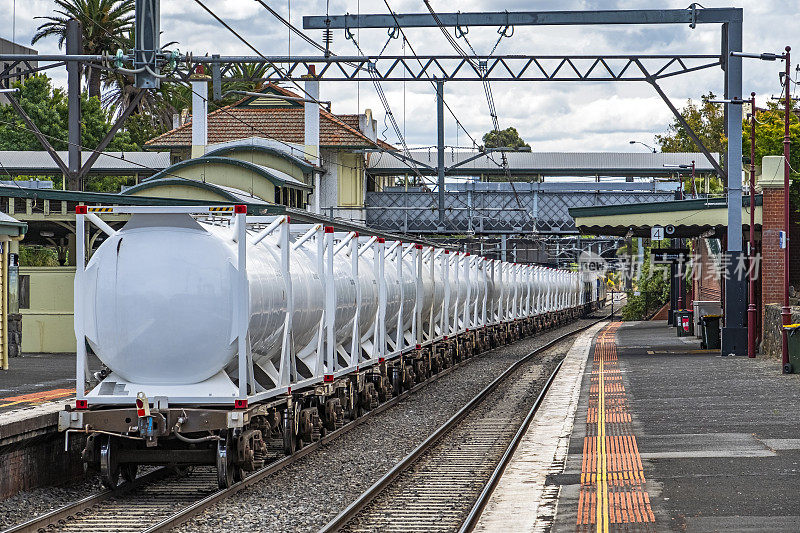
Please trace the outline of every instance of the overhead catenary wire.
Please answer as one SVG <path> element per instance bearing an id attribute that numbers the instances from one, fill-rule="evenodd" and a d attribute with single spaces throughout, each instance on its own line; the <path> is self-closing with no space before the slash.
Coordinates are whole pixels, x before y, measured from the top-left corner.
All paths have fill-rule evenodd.
<path id="1" fill-rule="evenodd" d="M 398 30 L 403 38 L 403 42 L 407 45 L 412 55 L 419 65 L 424 69 L 424 65 L 408 39 L 395 13 L 387 0 L 383 0 L 384 3 L 393 19 Z M 445 99 L 442 100 L 445 107 L 454 119 L 458 127 L 462 129 L 470 139 L 475 147 L 479 146 L 478 142 L 475 139 L 463 125 Z M 435 90 L 436 86 L 434 81 L 429 81 Z"/>
<path id="2" fill-rule="evenodd" d="M 431 5 L 429 0 L 423 0 L 423 1 L 437 25 L 450 44 L 476 71 L 481 78 L 487 102 L 489 113 L 491 117 L 494 131 L 499 135 L 500 129 L 496 108 L 490 83 L 486 77 L 486 63 L 479 61 L 476 63 L 474 59 L 470 57 L 458 43 L 455 37 L 451 36 L 449 32 L 442 22 L 438 15 Z M 516 201 L 520 209 L 523 208 L 522 204 L 511 176 L 507 158 L 504 152 L 501 152 L 501 157 L 502 167 L 507 179 L 510 184 Z M 479 56 L 468 40 L 465 32 L 461 31 L 461 35 L 467 44 L 472 51 L 474 56 Z M 505 34 L 505 30 L 500 33 L 500 40 Z M 525 210 L 526 216 L 531 219 L 530 214 Z M 493 49 L 497 48 L 497 43 Z"/>
<path id="3" fill-rule="evenodd" d="M 412 159 L 404 136 L 400 129 L 384 91 L 374 69 L 373 68 L 368 69 L 374 88 L 384 109 L 385 117 L 389 120 L 397 138 L 400 142 L 405 156 Z M 421 182 L 426 179 L 421 173 L 414 162 L 410 165 L 404 160 L 403 160 L 414 172 L 420 179 Z M 349 38 L 362 56 L 365 54 L 361 49 L 359 44 L 354 37 L 350 36 Z"/>
<path id="4" fill-rule="evenodd" d="M 216 111 L 225 113 L 229 116 L 251 129 L 255 132 L 259 132 L 267 138 L 287 147 L 291 150 L 302 154 L 308 158 L 313 158 L 317 156 L 285 141 L 269 136 L 269 133 L 244 120 L 230 111 L 226 105 Z M 363 169 L 358 166 L 347 165 L 337 161 L 337 167 L 344 168 L 359 171 Z M 189 86 L 190 91 L 195 95 L 209 102 L 208 98 L 195 91 Z M 374 142 L 374 147 L 382 152 L 392 153 L 387 150 Z M 177 94 L 178 98 L 182 100 L 187 104 L 191 103 L 181 95 Z M 412 168 L 407 161 L 401 161 L 411 169 Z"/>
<path id="5" fill-rule="evenodd" d="M 193 0 L 199 5 L 224 27 L 259 56 L 272 68 L 284 78 L 288 80 L 307 96 L 306 97 L 321 107 L 324 105 L 311 95 L 298 83 L 291 77 L 256 48 L 246 39 L 228 24 L 212 10 L 205 5 L 201 0 Z"/>
<path id="6" fill-rule="evenodd" d="M 228 24 L 212 10 L 205 5 L 201 0 L 193 0 L 199 5 L 224 27 L 269 64 L 277 72 L 283 77 L 288 80 L 302 91 L 311 101 L 315 102 L 318 106 L 323 107 L 323 104 L 316 98 L 311 95 L 298 83 L 279 67 L 272 62 L 240 34 Z M 412 167 L 406 162 L 404 163 L 417 173 L 422 177 L 421 173 L 414 167 Z M 376 142 L 376 148 L 383 150 Z M 394 120 L 392 115 L 391 119 Z"/>

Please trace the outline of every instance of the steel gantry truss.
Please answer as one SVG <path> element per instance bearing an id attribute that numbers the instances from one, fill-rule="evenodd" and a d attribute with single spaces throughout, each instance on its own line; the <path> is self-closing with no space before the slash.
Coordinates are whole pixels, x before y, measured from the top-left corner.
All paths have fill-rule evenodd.
<path id="1" fill-rule="evenodd" d="M 186 81 L 197 64 L 210 64 L 213 82 L 217 86 L 243 63 L 264 65 L 256 79 L 263 81 L 297 80 L 308 73 L 327 81 L 363 81 L 362 72 L 375 81 L 435 81 L 440 88 L 447 81 L 534 81 L 613 82 L 644 81 L 653 87 L 726 183 L 728 202 L 728 269 L 725 287 L 725 324 L 722 341 L 722 354 L 746 354 L 745 301 L 745 281 L 735 270 L 742 258 L 741 198 L 742 194 L 741 106 L 726 106 L 726 130 L 728 141 L 724 169 L 719 165 L 658 84 L 659 80 L 719 66 L 724 74 L 724 98 L 741 101 L 742 59 L 730 52 L 742 52 L 742 8 L 705 8 L 693 2 L 687 9 L 655 9 L 632 10 L 453 13 L 441 13 L 332 15 L 304 17 L 303 29 L 345 30 L 381 28 L 402 34 L 403 28 L 466 28 L 470 26 L 496 26 L 507 29 L 518 26 L 646 25 L 685 24 L 692 28 L 702 24 L 721 25 L 721 49 L 718 55 L 667 54 L 663 55 L 476 55 L 336 56 L 329 53 L 319 56 L 282 57 L 256 56 L 199 57 L 160 50 L 157 41 L 150 47 L 147 64 L 140 66 L 136 54 L 109 56 L 80 55 L 68 46 L 68 55 L 0 55 L 0 60 L 17 65 L 32 61 L 53 63 L 30 71 L 39 71 L 66 64 L 73 74 L 80 63 L 137 75 L 137 88 L 152 87 L 139 79 L 156 78 L 162 81 Z M 69 171 L 74 180 L 82 169 L 78 158 L 70 156 Z M 70 140 L 77 138 L 77 120 L 70 113 Z M 79 81 L 68 88 L 72 102 Z M 11 75 L 11 68 L 0 74 L 0 83 Z M 69 145 L 77 152 L 77 140 Z M 17 77 L 28 72 L 13 72 Z M 440 182 L 440 195 L 445 192 Z M 442 99 L 443 90 L 436 90 Z M 137 19 L 137 28 L 143 23 Z"/>
<path id="2" fill-rule="evenodd" d="M 734 270 L 742 259 L 742 224 L 740 207 L 742 199 L 742 113 L 741 106 L 726 106 L 726 132 L 728 139 L 724 169 L 719 165 L 658 84 L 659 79 L 719 65 L 724 73 L 724 97 L 730 100 L 741 100 L 742 70 L 741 58 L 731 53 L 742 51 L 742 32 L 743 12 L 741 8 L 704 8 L 695 2 L 685 9 L 578 11 L 464 13 L 362 14 L 333 15 L 304 17 L 304 29 L 343 30 L 378 28 L 435 28 L 450 27 L 458 30 L 471 26 L 496 26 L 500 27 L 558 25 L 646 25 L 685 24 L 694 29 L 699 24 L 719 24 L 721 28 L 721 49 L 718 57 L 684 56 L 661 56 L 661 67 L 645 66 L 653 56 L 637 55 L 618 57 L 623 67 L 611 68 L 612 56 L 583 56 L 586 66 L 578 68 L 579 56 L 551 56 L 555 66 L 551 69 L 541 68 L 541 61 L 522 61 L 522 69 L 508 69 L 509 59 L 496 56 L 492 60 L 493 77 L 501 73 L 512 79 L 515 72 L 519 81 L 645 81 L 653 87 L 726 183 L 728 204 L 728 262 L 725 289 L 725 324 L 722 337 L 722 354 L 746 354 L 745 299 L 745 279 Z M 450 74 L 449 82 L 458 79 L 480 79 L 481 70 L 487 76 L 488 64 L 476 68 L 466 57 L 456 56 L 453 70 L 445 70 L 440 61 L 424 59 L 418 56 L 414 60 L 420 66 L 419 73 Z M 700 64 L 692 63 L 691 58 L 700 59 Z"/>
<path id="3" fill-rule="evenodd" d="M 298 80 L 309 72 L 315 72 L 317 77 L 326 81 L 364 81 L 363 75 L 368 72 L 379 81 L 492 81 L 645 81 L 662 79 L 722 65 L 721 55 L 552 55 L 502 54 L 490 56 L 427 55 L 409 56 L 384 55 L 315 57 L 309 56 L 278 56 L 263 58 L 252 56 L 188 57 L 173 70 L 167 80 L 188 81 L 195 64 L 219 65 L 219 76 L 227 81 L 277 81 Z M 250 70 L 255 73 L 247 78 L 230 74 L 246 72 L 245 63 L 262 67 Z"/>

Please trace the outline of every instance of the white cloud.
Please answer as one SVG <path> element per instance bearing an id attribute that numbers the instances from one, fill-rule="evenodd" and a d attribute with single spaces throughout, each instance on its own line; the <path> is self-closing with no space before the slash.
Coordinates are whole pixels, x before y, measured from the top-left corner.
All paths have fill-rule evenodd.
<path id="1" fill-rule="evenodd" d="M 672 116 L 652 88 L 643 83 L 493 83 L 493 88 L 501 127 L 513 125 L 538 150 L 628 150 L 628 139 L 651 141 L 654 135 L 665 131 Z M 693 29 L 678 25 L 667 27 L 518 27 L 513 38 L 501 40 L 497 53 L 580 54 L 616 54 L 719 53 L 719 26 Z M 253 53 L 191 0 L 161 0 L 163 41 L 179 41 L 179 49 L 199 55 L 210 53 L 249 55 Z M 798 0 L 743 0 L 745 50 L 781 52 L 786 44 L 794 44 L 800 54 L 792 22 L 798 18 Z M 406 83 L 383 83 L 392 110 L 411 145 L 429 145 L 436 142 L 435 103 L 431 86 L 425 82 Z M 288 53 L 288 31 L 254 0 L 203 0 L 265 55 Z M 476 140 L 492 126 L 480 83 L 447 83 L 446 94 L 448 103 Z M 329 82 L 322 85 L 322 98 L 333 100 L 334 112 L 353 113 L 371 107 L 381 124 L 385 113 L 369 81 L 358 84 Z M 722 71 L 711 69 L 666 80 L 663 86 L 677 106 L 682 106 L 687 98 L 697 98 L 710 90 L 722 93 Z M 777 73 L 782 64 L 745 59 L 743 92 L 757 91 L 760 102 L 779 92 Z M 51 0 L 16 0 L 16 41 L 27 45 L 40 22 L 32 17 L 52 14 L 56 4 Z M 632 9 L 653 6 L 649 3 L 631 0 L 546 0 L 535 3 L 535 9 Z M 407 35 L 417 53 L 454 53 L 439 31 L 434 29 L 409 29 Z M 301 27 L 303 15 L 325 14 L 326 3 L 321 0 L 280 0 L 269 4 L 286 17 L 291 3 L 291 22 Z M 386 13 L 383 0 L 330 0 L 330 13 Z M 534 9 L 529 0 L 508 0 L 500 4 L 485 0 L 465 0 L 456 4 L 461 11 Z M 467 38 L 479 53 L 489 52 L 497 40 L 496 28 L 472 28 Z M 388 39 L 385 30 L 362 30 L 357 33 L 363 51 L 376 54 Z M 389 0 L 395 12 L 422 12 L 425 7 L 417 0 Z M 446 125 L 447 143 L 469 144 L 466 134 L 457 131 L 450 117 Z M 356 48 L 337 31 L 333 46 L 338 53 L 355 54 Z M 34 46 L 42 53 L 58 53 L 56 39 L 47 39 Z M 313 49 L 292 35 L 291 50 L 297 54 L 311 54 Z M 10 21 L 15 0 L 0 0 L 4 21 Z M 686 8 L 687 0 L 667 0 L 659 5 L 666 8 Z M 390 41 L 386 53 L 403 54 L 401 40 Z M 452 11 L 456 5 L 435 0 L 432 5 L 439 11 Z M 49 71 L 59 85 L 65 83 L 63 68 Z M 12 23 L 0 25 L 0 36 L 12 38 Z M 392 129 L 385 130 L 389 142 L 396 142 Z M 307 32 L 319 41 L 322 32 Z"/>

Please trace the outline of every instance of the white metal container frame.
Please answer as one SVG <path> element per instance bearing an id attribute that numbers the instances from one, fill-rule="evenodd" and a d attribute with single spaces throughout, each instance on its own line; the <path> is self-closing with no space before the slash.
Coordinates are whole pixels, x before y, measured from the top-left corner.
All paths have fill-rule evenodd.
<path id="1" fill-rule="evenodd" d="M 76 234 L 84 234 L 86 219 L 111 236 L 117 233 L 94 213 L 230 215 L 236 258 L 235 314 L 236 348 L 235 364 L 228 365 L 239 384 L 235 395 L 184 396 L 169 394 L 171 386 L 161 387 L 170 404 L 230 404 L 236 399 L 258 402 L 358 370 L 443 339 L 485 327 L 572 308 L 586 303 L 581 274 L 535 265 L 516 264 L 433 247 L 338 232 L 329 226 L 290 224 L 289 216 L 265 217 L 246 217 L 246 206 L 210 207 L 77 207 Z M 248 276 L 248 250 L 259 245 L 277 247 L 286 300 L 274 384 L 266 388 L 256 382 L 253 365 L 260 357 L 251 350 L 251 281 Z M 323 287 L 322 312 L 310 342 L 303 346 L 295 345 L 295 303 L 292 267 L 301 252 L 310 256 Z M 84 258 L 77 264 L 75 283 L 75 331 L 77 340 L 77 383 L 85 383 L 88 374 L 84 304 L 85 242 L 77 238 L 77 255 Z M 337 284 L 337 272 L 344 268 L 354 283 L 355 312 L 352 319 L 337 325 Z M 129 404 L 132 398 L 98 393 L 99 386 L 87 396 L 79 386 L 76 397 L 91 404 Z M 377 305 L 364 305 L 364 292 L 372 278 L 377 286 Z M 296 367 L 299 360 L 305 363 L 312 375 L 304 379 Z M 248 231 L 248 224 L 264 226 L 260 231 Z"/>

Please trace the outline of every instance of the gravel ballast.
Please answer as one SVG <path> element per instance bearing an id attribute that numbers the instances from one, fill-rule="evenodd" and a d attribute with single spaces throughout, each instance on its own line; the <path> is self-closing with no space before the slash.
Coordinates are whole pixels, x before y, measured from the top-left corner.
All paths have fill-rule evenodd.
<path id="1" fill-rule="evenodd" d="M 217 532 L 221 530 L 306 531 L 316 530 L 327 523 L 395 465 L 515 361 L 568 331 L 575 330 L 596 320 L 585 320 L 531 337 L 477 356 L 459 368 L 426 386 L 397 405 L 367 420 L 357 429 L 344 435 L 247 490 L 210 508 L 174 531 L 185 532 Z M 563 345 L 554 349 L 564 349 Z"/>
<path id="2" fill-rule="evenodd" d="M 411 451 L 516 360 L 561 335 L 596 321 L 592 319 L 578 321 L 567 326 L 537 335 L 474 357 L 449 373 L 428 384 L 396 405 L 364 421 L 362 425 L 338 438 L 249 489 L 212 507 L 176 530 L 181 532 L 226 530 L 237 528 L 248 530 L 305 531 L 315 530 L 324 525 Z M 98 477 L 93 476 L 61 486 L 24 491 L 0 502 L 0 530 L 58 508 L 102 490 Z"/>

